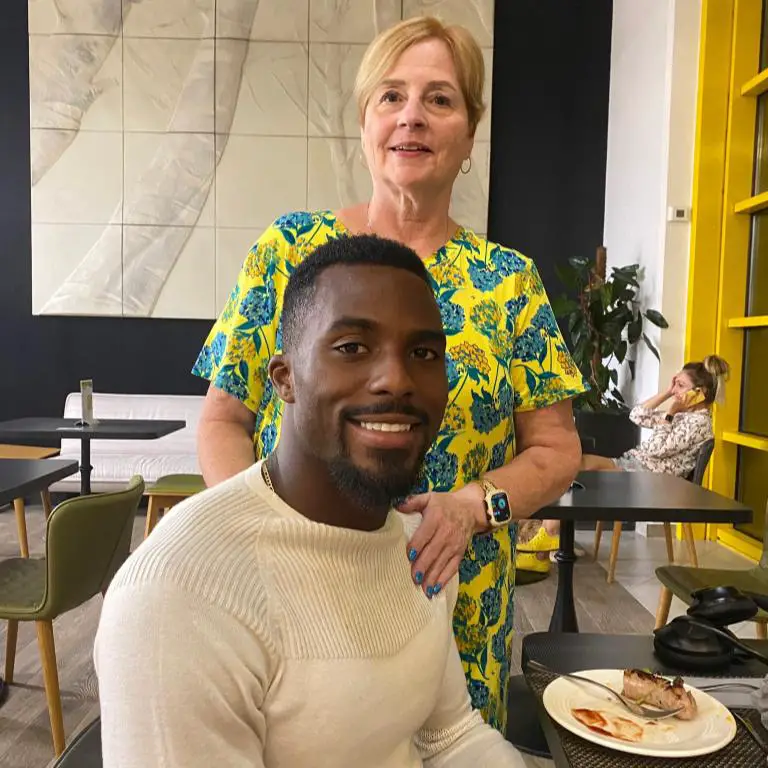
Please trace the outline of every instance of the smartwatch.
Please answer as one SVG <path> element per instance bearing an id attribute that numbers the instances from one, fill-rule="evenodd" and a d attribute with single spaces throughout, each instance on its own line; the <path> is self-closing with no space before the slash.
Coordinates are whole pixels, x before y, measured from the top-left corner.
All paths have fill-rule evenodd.
<path id="1" fill-rule="evenodd" d="M 503 490 L 497 487 L 486 478 L 481 478 L 480 483 L 485 493 L 485 508 L 487 520 L 489 524 L 492 528 L 497 528 L 505 526 L 509 524 L 512 518 L 509 500 L 507 493 Z"/>

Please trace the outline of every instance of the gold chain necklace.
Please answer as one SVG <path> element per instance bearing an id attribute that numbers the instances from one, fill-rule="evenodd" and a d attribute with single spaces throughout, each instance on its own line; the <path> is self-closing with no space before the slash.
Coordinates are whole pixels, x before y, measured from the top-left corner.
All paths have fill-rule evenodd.
<path id="1" fill-rule="evenodd" d="M 266 463 L 264 460 L 261 467 L 262 476 L 265 483 L 271 492 L 276 494 Z"/>

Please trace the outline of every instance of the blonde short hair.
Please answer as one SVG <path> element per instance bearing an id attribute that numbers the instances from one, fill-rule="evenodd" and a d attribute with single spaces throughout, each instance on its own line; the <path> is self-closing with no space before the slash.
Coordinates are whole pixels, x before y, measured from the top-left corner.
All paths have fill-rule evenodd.
<path id="1" fill-rule="evenodd" d="M 359 120 L 363 126 L 366 108 L 376 88 L 404 52 L 414 45 L 429 39 L 440 39 L 448 46 L 453 59 L 459 84 L 467 109 L 470 134 L 473 135 L 485 111 L 483 96 L 485 69 L 482 52 L 475 39 L 467 29 L 458 25 L 447 26 L 434 17 L 415 17 L 401 22 L 382 32 L 372 41 L 365 53 L 357 74 L 354 91 L 358 106 Z"/>

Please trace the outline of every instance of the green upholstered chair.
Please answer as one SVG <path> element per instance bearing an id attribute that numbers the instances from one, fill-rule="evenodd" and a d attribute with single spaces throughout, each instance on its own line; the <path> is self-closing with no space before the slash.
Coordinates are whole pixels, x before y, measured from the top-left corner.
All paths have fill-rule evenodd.
<path id="1" fill-rule="evenodd" d="M 166 511 L 183 500 L 201 491 L 205 490 L 206 486 L 202 476 L 195 474 L 174 474 L 161 477 L 146 491 L 148 501 L 145 532 L 145 538 L 149 535 L 157 523 L 161 515 Z"/>
<path id="2" fill-rule="evenodd" d="M 743 592 L 768 596 L 768 505 L 767 503 L 764 524 L 762 557 L 756 567 L 745 570 L 736 570 L 696 568 L 677 566 L 665 566 L 656 569 L 657 578 L 662 582 L 662 588 L 656 618 L 656 629 L 667 624 L 672 596 L 677 596 L 689 606 L 692 602 L 692 593 L 702 588 L 721 586 L 732 586 Z M 757 635 L 762 639 L 768 639 L 768 612 L 761 609 L 752 620 L 757 623 Z"/>
<path id="3" fill-rule="evenodd" d="M 134 477 L 125 490 L 68 499 L 54 509 L 47 521 L 46 552 L 43 558 L 12 558 L 0 561 L 0 620 L 8 620 L 5 666 L 6 683 L 13 683 L 18 621 L 35 621 L 55 752 L 58 757 L 64 750 L 65 740 L 53 632 L 53 620 L 59 615 L 77 607 L 99 593 L 105 592 L 113 576 L 129 555 L 134 520 L 144 489 L 142 477 Z"/>

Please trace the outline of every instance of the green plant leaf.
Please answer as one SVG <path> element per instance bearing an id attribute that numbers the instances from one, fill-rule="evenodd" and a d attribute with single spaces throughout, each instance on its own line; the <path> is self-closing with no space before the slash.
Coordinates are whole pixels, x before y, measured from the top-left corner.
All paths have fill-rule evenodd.
<path id="1" fill-rule="evenodd" d="M 580 305 L 574 300 L 566 296 L 560 296 L 552 300 L 551 305 L 553 312 L 557 318 L 561 318 L 570 315 L 580 308 Z"/>
<path id="2" fill-rule="evenodd" d="M 568 326 L 570 332 L 574 334 L 578 333 L 584 325 L 584 317 L 580 311 L 572 314 L 571 313 Z"/>
<path id="3" fill-rule="evenodd" d="M 623 338 L 619 345 L 618 344 L 614 353 L 619 363 L 623 363 L 625 359 L 628 347 L 627 343 Z"/>
<path id="4" fill-rule="evenodd" d="M 659 353 L 657 349 L 644 332 L 642 338 L 648 348 L 654 355 L 656 359 L 660 361 L 660 357 Z"/>
<path id="5" fill-rule="evenodd" d="M 579 271 L 583 271 L 588 270 L 591 266 L 590 260 L 582 257 L 574 256 L 568 258 L 568 264 L 576 270 Z"/>
<path id="6" fill-rule="evenodd" d="M 636 365 L 636 361 L 632 359 L 627 359 L 627 363 L 630 373 L 632 380 L 636 379 L 635 378 Z"/>
<path id="7" fill-rule="evenodd" d="M 639 286 L 638 274 L 639 268 L 638 264 L 614 268 L 613 267 L 611 275 L 612 279 L 635 286 Z"/>
<path id="8" fill-rule="evenodd" d="M 615 368 L 609 370 L 609 374 L 610 378 L 614 385 L 618 385 L 618 372 Z"/>
<path id="9" fill-rule="evenodd" d="M 668 323 L 664 316 L 656 310 L 650 309 L 645 312 L 645 317 L 653 324 L 660 328 L 665 329 L 669 327 Z"/>
<path id="10" fill-rule="evenodd" d="M 566 265 L 556 265 L 555 268 L 556 273 L 560 281 L 568 288 L 574 290 L 578 290 L 581 285 L 578 272 L 571 267 Z"/>
<path id="11" fill-rule="evenodd" d="M 599 294 L 601 301 L 603 311 L 606 311 L 611 304 L 612 297 L 610 287 L 606 285 L 602 285 L 599 289 Z"/>
<path id="12" fill-rule="evenodd" d="M 642 330 L 643 326 L 642 317 L 638 314 L 635 319 L 628 324 L 628 341 L 630 346 L 636 343 L 640 338 L 642 334 Z"/>

